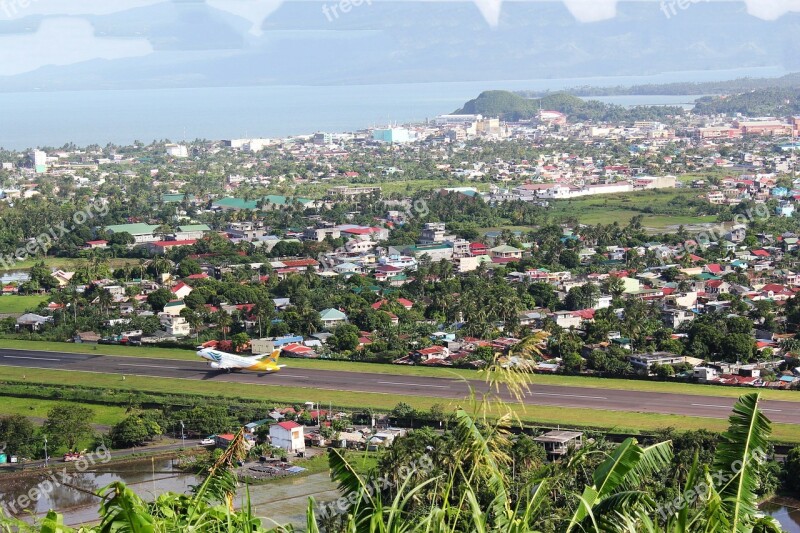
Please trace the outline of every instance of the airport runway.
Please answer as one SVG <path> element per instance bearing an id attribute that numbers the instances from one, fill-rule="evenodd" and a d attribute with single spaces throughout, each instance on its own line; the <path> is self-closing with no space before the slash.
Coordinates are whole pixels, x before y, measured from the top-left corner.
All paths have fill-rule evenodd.
<path id="1" fill-rule="evenodd" d="M 236 373 L 229 374 L 211 371 L 205 362 L 174 360 L 8 349 L 0 349 L 0 366 L 92 372 L 137 376 L 205 380 L 246 384 L 310 388 L 308 401 L 314 401 L 313 389 L 387 394 L 396 397 L 398 402 L 409 396 L 422 396 L 449 399 L 467 398 L 470 384 L 475 391 L 484 392 L 488 387 L 481 381 L 465 381 L 453 378 L 436 378 L 291 368 L 291 360 L 285 360 L 288 366 L 276 374 Z M 624 412 L 658 413 L 724 419 L 730 415 L 735 399 L 718 397 L 546 385 L 535 384 L 525 399 L 526 404 L 570 408 L 599 409 Z M 773 422 L 800 424 L 800 402 L 764 401 L 760 404 L 764 412 Z M 624 415 L 620 415 L 620 425 L 624 425 Z M 741 389 L 743 394 L 750 389 Z"/>

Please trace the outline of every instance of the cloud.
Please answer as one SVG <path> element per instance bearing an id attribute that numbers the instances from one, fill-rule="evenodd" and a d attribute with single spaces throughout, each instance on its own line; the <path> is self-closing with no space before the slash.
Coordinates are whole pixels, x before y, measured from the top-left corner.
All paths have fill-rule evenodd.
<path id="1" fill-rule="evenodd" d="M 759 18 L 767 20 L 775 20 L 790 12 L 800 12 L 800 0 L 745 0 L 748 9 L 748 13 Z"/>
<path id="2" fill-rule="evenodd" d="M 162 3 L 168 0 L 0 0 L 0 20 L 16 19 L 34 15 L 59 15 L 64 16 L 87 15 L 104 15 L 152 5 Z"/>
<path id="3" fill-rule="evenodd" d="M 252 22 L 250 33 L 256 36 L 263 34 L 262 25 L 267 17 L 280 7 L 284 0 L 206 0 L 208 5 L 217 9 L 228 12 Z"/>
<path id="4" fill-rule="evenodd" d="M 596 22 L 614 18 L 617 14 L 617 0 L 564 0 L 567 7 L 576 19 L 582 22 Z"/>
<path id="5" fill-rule="evenodd" d="M 596 22 L 616 18 L 618 0 L 514 0 L 524 2 L 555 2 L 562 1 L 577 20 L 581 22 Z M 744 0 L 750 15 L 766 20 L 775 20 L 790 12 L 800 12 L 800 0 Z M 489 25 L 495 28 L 498 24 L 504 0 L 472 0 L 479 9 Z M 702 2 L 726 2 L 730 0 L 686 0 L 689 5 Z M 657 4 L 660 0 L 630 0 Z"/>
<path id="6" fill-rule="evenodd" d="M 96 37 L 92 26 L 88 21 L 77 18 L 55 18 L 44 20 L 36 33 L 6 35 L 0 36 L 0 75 L 15 75 L 33 71 L 48 65 L 64 66 L 94 59 L 116 59 L 149 55 L 154 51 L 150 43 L 145 39 L 109 39 Z"/>
<path id="7" fill-rule="evenodd" d="M 499 24 L 499 19 L 502 8 L 502 4 L 503 0 L 473 0 L 476 5 L 487 22 L 490 26 L 495 27 Z"/>
<path id="8" fill-rule="evenodd" d="M 615 17 L 617 13 L 617 0 L 563 0 L 566 6 L 576 19 L 582 22 L 595 22 L 610 19 Z M 494 27 L 498 26 L 504 0 L 472 0 L 478 8 L 485 19 L 490 26 Z M 560 0 L 526 0 L 529 1 L 548 1 L 555 2 Z"/>

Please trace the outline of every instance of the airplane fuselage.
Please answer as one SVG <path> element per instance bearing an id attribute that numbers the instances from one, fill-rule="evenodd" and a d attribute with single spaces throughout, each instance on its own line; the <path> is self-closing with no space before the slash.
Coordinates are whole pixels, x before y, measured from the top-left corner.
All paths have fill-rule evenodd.
<path id="1" fill-rule="evenodd" d="M 228 353 L 217 350 L 206 348 L 198 351 L 197 355 L 207 360 L 210 367 L 214 370 L 226 371 L 230 372 L 243 370 L 248 371 L 266 373 L 271 373 L 279 371 L 281 367 L 276 363 L 277 357 L 274 353 L 271 357 L 246 357 Z"/>

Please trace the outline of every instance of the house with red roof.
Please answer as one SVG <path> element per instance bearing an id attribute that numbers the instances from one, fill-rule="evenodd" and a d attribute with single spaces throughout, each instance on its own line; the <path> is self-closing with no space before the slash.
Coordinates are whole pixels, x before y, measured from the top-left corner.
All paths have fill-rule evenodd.
<path id="1" fill-rule="evenodd" d="M 171 290 L 175 299 L 182 300 L 191 293 L 193 289 L 190 286 L 183 282 L 179 282 L 178 284 L 174 286 Z"/>
<path id="2" fill-rule="evenodd" d="M 585 321 L 593 321 L 595 314 L 595 309 L 586 309 L 582 310 L 574 311 L 573 315 L 578 317 Z"/>
<path id="3" fill-rule="evenodd" d="M 108 241 L 104 240 L 95 240 L 91 241 L 87 241 L 86 244 L 85 248 L 88 249 L 99 249 L 106 248 L 108 243 Z"/>
<path id="4" fill-rule="evenodd" d="M 288 453 L 297 453 L 305 451 L 304 426 L 292 421 L 286 421 L 271 425 L 269 433 L 272 446 L 280 448 L 284 450 Z"/>
<path id="5" fill-rule="evenodd" d="M 388 316 L 389 316 L 392 325 L 397 326 L 399 325 L 399 317 L 396 315 L 388 311 L 380 311 Z"/>
<path id="6" fill-rule="evenodd" d="M 430 347 L 417 350 L 404 357 L 393 362 L 396 364 L 421 364 L 425 365 L 442 363 L 449 357 L 450 353 L 449 349 L 441 346 L 430 346 Z"/>
<path id="7" fill-rule="evenodd" d="M 380 281 L 386 281 L 401 275 L 404 271 L 403 269 L 395 266 L 389 265 L 381 265 L 376 268 L 374 276 Z"/>
<path id="8" fill-rule="evenodd" d="M 767 284 L 760 289 L 759 293 L 762 297 L 778 301 L 782 301 L 787 300 L 795 294 L 794 290 L 788 288 L 782 285 L 776 284 Z"/>
<path id="9" fill-rule="evenodd" d="M 710 280 L 705 283 L 705 292 L 708 294 L 718 295 L 722 294 L 726 294 L 730 292 L 730 284 L 722 280 Z"/>
<path id="10" fill-rule="evenodd" d="M 291 343 L 282 347 L 281 350 L 284 355 L 295 357 L 304 357 L 311 358 L 316 357 L 315 351 L 311 348 L 302 344 L 298 343 Z"/>
<path id="11" fill-rule="evenodd" d="M 407 310 L 411 310 L 414 304 L 410 300 L 403 298 L 398 298 L 395 302 Z M 391 301 L 385 299 L 371 305 L 372 309 L 376 310 L 380 309 L 385 306 L 390 305 Z"/>
<path id="12" fill-rule="evenodd" d="M 474 242 L 469 245 L 471 255 L 474 256 L 488 255 L 488 248 L 485 244 L 478 242 Z"/>

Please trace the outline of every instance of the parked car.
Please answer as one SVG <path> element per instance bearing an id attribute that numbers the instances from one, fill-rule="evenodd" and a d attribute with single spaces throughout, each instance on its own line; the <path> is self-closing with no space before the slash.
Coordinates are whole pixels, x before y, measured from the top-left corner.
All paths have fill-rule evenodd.
<path id="1" fill-rule="evenodd" d="M 201 440 L 200 443 L 201 446 L 213 446 L 216 442 L 214 438 L 212 437 L 208 437 L 206 438 Z"/>

